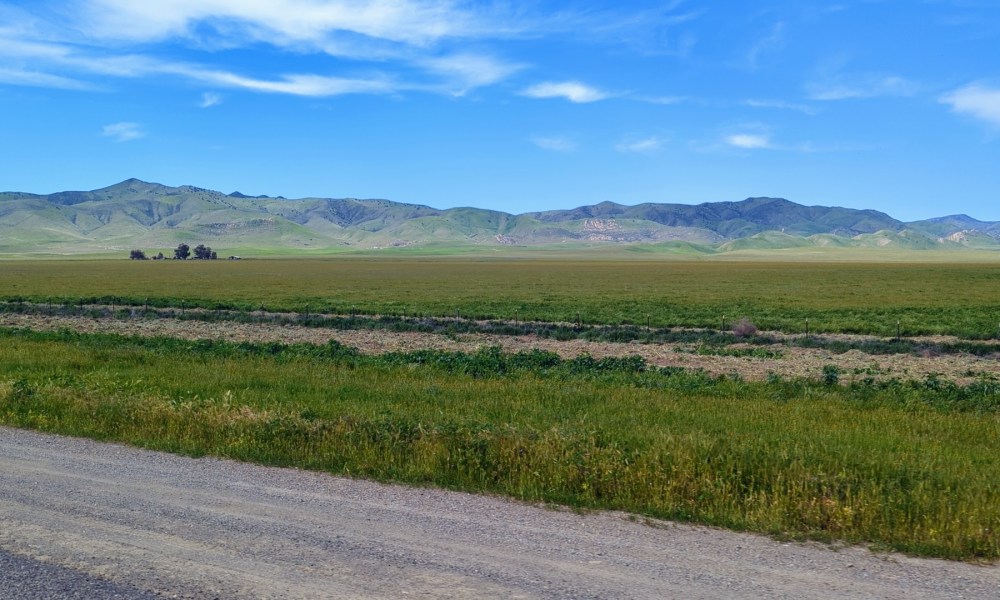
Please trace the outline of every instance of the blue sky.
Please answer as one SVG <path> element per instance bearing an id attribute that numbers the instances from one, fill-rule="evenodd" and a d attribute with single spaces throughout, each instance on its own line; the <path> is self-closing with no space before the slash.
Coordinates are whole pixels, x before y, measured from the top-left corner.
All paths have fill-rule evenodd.
<path id="1" fill-rule="evenodd" d="M 103 187 L 131 177 L 168 184 L 267 195 L 381 198 L 440 207 L 473 206 L 516 212 L 573 207 L 608 200 L 621 203 L 734 201 L 753 196 L 782 196 L 798 203 L 877 208 L 907 221 L 961 212 L 985 220 L 1000 220 L 1000 3 L 995 0 L 806 2 L 582 1 L 467 2 L 442 0 L 37 0 L 0 2 L 1 189 L 41 193 Z"/>

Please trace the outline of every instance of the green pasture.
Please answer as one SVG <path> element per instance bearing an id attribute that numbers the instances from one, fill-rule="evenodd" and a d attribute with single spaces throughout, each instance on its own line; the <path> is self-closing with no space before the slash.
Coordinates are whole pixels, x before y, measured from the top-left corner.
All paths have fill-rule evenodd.
<path id="1" fill-rule="evenodd" d="M 325 347 L 236 344 L 0 330 L 0 423 L 196 455 L 207 454 L 386 480 L 502 494 L 532 502 L 554 502 L 582 508 L 620 509 L 640 515 L 697 522 L 791 538 L 860 543 L 922 555 L 975 560 L 1000 559 L 1000 446 L 999 391 L 994 381 L 963 388 L 934 381 L 844 387 L 804 381 L 739 382 L 672 370 L 656 371 L 633 359 L 567 361 L 543 352 L 507 356 L 493 349 L 470 355 L 431 352 L 363 357 L 336 343 Z"/>
<path id="2" fill-rule="evenodd" d="M 618 324 L 625 322 L 663 327 L 721 328 L 744 316 L 761 329 L 802 332 L 808 318 L 810 331 L 865 333 L 888 336 L 896 334 L 897 322 L 903 335 L 951 334 L 972 338 L 995 338 L 1000 332 L 1000 262 L 897 262 L 764 260 L 732 257 L 726 260 L 575 259 L 537 255 L 530 257 L 354 257 L 225 261 L 0 261 L 0 300 L 25 299 L 43 302 L 112 301 L 117 303 L 234 308 L 372 314 L 453 316 L 554 321 Z"/>

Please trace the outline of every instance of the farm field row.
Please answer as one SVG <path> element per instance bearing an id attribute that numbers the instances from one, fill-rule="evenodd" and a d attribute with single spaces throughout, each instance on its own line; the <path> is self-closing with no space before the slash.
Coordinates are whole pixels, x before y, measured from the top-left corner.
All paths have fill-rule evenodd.
<path id="1" fill-rule="evenodd" d="M 0 327 L 48 331 L 73 331 L 83 333 L 112 333 L 124 336 L 167 337 L 191 340 L 322 345 L 334 340 L 370 355 L 423 350 L 474 352 L 497 346 L 506 352 L 542 350 L 570 359 L 585 353 L 596 358 L 638 356 L 651 365 L 700 371 L 712 376 L 729 376 L 757 382 L 771 377 L 821 379 L 835 376 L 839 382 L 934 379 L 964 385 L 984 380 L 1000 380 L 1000 364 L 995 358 L 1000 346 L 982 343 L 969 346 L 982 350 L 977 354 L 954 349 L 954 344 L 914 340 L 880 340 L 856 336 L 813 334 L 808 337 L 764 334 L 748 338 L 697 331 L 673 332 L 679 341 L 656 341 L 657 333 L 651 331 L 652 341 L 589 339 L 594 330 L 579 329 L 579 337 L 571 337 L 577 330 L 558 330 L 555 335 L 509 333 L 517 327 L 497 327 L 507 333 L 473 330 L 464 332 L 445 319 L 443 329 L 436 332 L 416 329 L 425 320 L 417 320 L 412 330 L 401 327 L 409 322 L 391 322 L 381 329 L 382 320 L 346 319 L 335 328 L 315 324 L 322 319 L 316 316 L 272 315 L 273 321 L 245 321 L 224 319 L 243 315 L 190 311 L 181 316 L 171 311 L 139 312 L 120 310 L 110 317 L 110 308 L 84 308 L 83 314 L 71 314 L 58 307 L 50 311 L 43 306 L 24 307 L 25 312 L 4 312 L 0 304 Z M 644 333 L 611 329 L 605 338 Z"/>
<path id="2" fill-rule="evenodd" d="M 624 322 L 662 327 L 722 327 L 746 316 L 761 329 L 788 332 L 841 332 L 891 336 L 899 329 L 903 335 L 954 335 L 976 339 L 991 339 L 1000 335 L 1000 265 L 992 263 L 736 262 L 626 260 L 402 258 L 340 258 L 332 259 L 283 259 L 228 261 L 7 261 L 0 270 L 0 300 L 27 299 L 43 302 L 66 302 L 82 300 L 139 304 L 214 307 L 369 314 L 461 316 L 506 319 L 619 324 Z"/>

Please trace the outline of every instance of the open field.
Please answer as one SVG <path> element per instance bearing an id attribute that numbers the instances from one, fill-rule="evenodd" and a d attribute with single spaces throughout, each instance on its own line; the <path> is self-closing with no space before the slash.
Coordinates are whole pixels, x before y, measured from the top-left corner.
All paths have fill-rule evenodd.
<path id="1" fill-rule="evenodd" d="M 1000 449 L 997 383 L 989 381 L 959 387 L 942 381 L 865 383 L 844 387 L 817 380 L 744 381 L 673 369 L 651 369 L 642 359 L 622 357 L 564 359 L 541 350 L 509 354 L 488 348 L 472 353 L 418 351 L 365 356 L 335 342 L 323 346 L 240 343 L 4 330 L 0 358 L 0 423 L 190 454 L 209 454 L 268 464 L 290 465 L 356 476 L 503 494 L 526 500 L 611 509 L 796 538 L 867 543 L 915 554 L 955 558 L 996 560 L 1000 555 L 999 465 L 992 459 Z"/>
<path id="2" fill-rule="evenodd" d="M 0 346 L 0 423 L 196 455 L 205 454 L 384 480 L 500 494 L 526 500 L 616 510 L 793 538 L 868 544 L 915 554 L 969 560 L 1000 560 L 1000 465 L 1000 389 L 996 364 L 1000 269 L 991 264 L 708 262 L 404 259 L 266 260 L 227 262 L 4 262 Z M 769 334 L 739 338 L 718 332 L 724 314 L 728 323 L 746 315 Z M 405 315 L 410 319 L 335 318 L 318 312 Z M 626 320 L 643 327 L 586 327 L 586 323 L 619 324 Z M 464 317 L 455 320 L 413 319 L 415 314 Z M 469 316 L 500 317 L 507 321 L 468 321 Z M 173 307 L 159 312 L 140 310 L 146 304 Z M 883 335 L 881 339 L 858 338 L 843 332 Z M 118 306 L 81 306 L 96 299 Z M 811 336 L 801 335 L 808 317 Z"/>
<path id="3" fill-rule="evenodd" d="M 1 299 L 28 298 L 38 301 L 113 300 L 135 304 L 219 306 L 279 310 L 376 314 L 427 314 L 551 321 L 575 321 L 578 317 L 585 323 L 647 323 L 657 327 L 720 327 L 746 316 L 762 329 L 791 332 L 815 331 L 895 335 L 897 322 L 903 335 L 949 334 L 972 338 L 994 338 L 1000 333 L 1000 262 L 922 263 L 594 260 L 407 258 L 343 258 L 339 259 L 154 262 L 108 261 L 6 261 L 0 271 Z"/>

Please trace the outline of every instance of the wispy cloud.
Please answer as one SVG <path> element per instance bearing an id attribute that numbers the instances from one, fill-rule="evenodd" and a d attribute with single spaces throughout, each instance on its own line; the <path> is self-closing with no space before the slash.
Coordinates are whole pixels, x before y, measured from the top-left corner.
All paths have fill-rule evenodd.
<path id="1" fill-rule="evenodd" d="M 216 106 L 222 103 L 223 99 L 222 95 L 214 92 L 204 92 L 199 103 L 199 107 L 204 108 L 208 108 Z"/>
<path id="2" fill-rule="evenodd" d="M 790 102 L 778 100 L 747 99 L 742 104 L 754 108 L 766 109 L 787 110 L 799 112 L 809 115 L 817 114 L 818 111 L 814 107 L 804 104 Z"/>
<path id="3" fill-rule="evenodd" d="M 662 142 L 658 137 L 653 136 L 639 139 L 627 139 L 615 145 L 615 150 L 624 153 L 651 153 L 659 150 L 662 146 Z"/>
<path id="4" fill-rule="evenodd" d="M 576 150 L 578 146 L 574 141 L 568 138 L 559 136 L 555 137 L 539 136 L 535 136 L 531 138 L 531 142 L 538 147 L 544 150 L 559 152 L 571 152 Z"/>
<path id="5" fill-rule="evenodd" d="M 985 122 L 995 127 L 1000 127 L 1000 88 L 991 87 L 981 84 L 971 84 L 942 96 L 940 102 L 950 105 L 953 111 L 957 113 L 967 115 Z"/>
<path id="6" fill-rule="evenodd" d="M 660 31 L 693 21 L 702 13 L 686 9 L 683 1 L 675 0 L 646 11 L 618 8 L 603 11 L 575 8 L 556 11 L 498 1 L 438 0 L 160 0 L 148 3 L 131 0 L 78 0 L 54 10 L 40 2 L 27 8 L 0 8 L 0 82 L 68 89 L 115 88 L 114 78 L 135 79 L 171 76 L 190 79 L 210 86 L 306 96 L 349 94 L 385 94 L 412 91 L 460 96 L 473 90 L 502 83 L 529 66 L 502 56 L 493 42 L 515 38 L 528 39 L 557 36 L 587 39 L 589 43 L 613 44 L 649 34 L 650 40 L 663 41 Z M 263 46 L 288 55 L 329 55 L 339 60 L 323 71 L 249 69 L 227 62 L 225 53 L 204 50 L 251 48 L 257 52 Z M 574 81 L 550 81 L 526 88 L 523 95 L 539 98 L 561 98 L 578 103 L 594 102 L 611 96 L 605 91 Z M 187 47 L 182 62 L 173 51 L 178 45 Z"/>
<path id="7" fill-rule="evenodd" d="M 772 148 L 770 137 L 766 134 L 752 133 L 739 133 L 726 136 L 724 140 L 729 146 L 742 149 L 767 149 Z"/>
<path id="8" fill-rule="evenodd" d="M 71 78 L 47 73 L 28 70 L 5 68 L 0 67 L 0 83 L 12 85 L 39 87 L 73 90 L 85 90 L 96 89 L 93 85 L 86 82 Z"/>
<path id="9" fill-rule="evenodd" d="M 451 55 L 433 57 L 421 60 L 420 65 L 432 72 L 436 73 L 444 78 L 449 92 L 456 95 L 461 95 L 472 89 L 492 85 L 506 79 L 515 73 L 523 69 L 524 65 L 508 62 L 487 55 L 464 53 Z"/>
<path id="10" fill-rule="evenodd" d="M 146 136 L 138 123 L 130 122 L 120 122 L 118 123 L 110 124 L 103 127 L 102 136 L 109 137 L 118 142 L 126 142 L 136 140 Z"/>
<path id="11" fill-rule="evenodd" d="M 773 25 L 769 33 L 757 41 L 747 52 L 745 58 L 745 64 L 750 70 L 754 70 L 758 69 L 761 57 L 767 53 L 781 49 L 784 45 L 784 39 L 785 25 L 782 21 Z"/>
<path id="12" fill-rule="evenodd" d="M 630 98 L 637 101 L 660 105 L 673 105 L 682 103 L 690 100 L 690 98 L 682 96 L 643 96 L 631 96 Z"/>
<path id="13" fill-rule="evenodd" d="M 443 38 L 471 36 L 488 28 L 489 24 L 466 4 L 445 0 L 295 0 L 248 1 L 238 0 L 158 0 L 154 2 L 136 2 L 132 0 L 84 0 L 76 16 L 79 25 L 88 35 L 105 39 L 137 41 L 159 41 L 175 37 L 198 38 L 222 44 L 241 44 L 264 42 L 280 46 L 345 47 L 343 38 L 351 36 L 423 47 Z"/>
<path id="14" fill-rule="evenodd" d="M 552 98 L 562 98 L 574 103 L 590 103 L 608 98 L 609 94 L 595 88 L 576 81 L 569 81 L 565 82 L 544 82 L 525 89 L 520 93 L 524 96 L 543 99 Z"/>
<path id="15" fill-rule="evenodd" d="M 370 94 L 391 93 L 399 88 L 388 77 L 374 77 L 369 79 L 329 77 L 307 74 L 296 74 L 284 75 L 276 79 L 261 79 L 248 77 L 225 71 L 215 71 L 177 65 L 164 70 L 180 74 L 214 85 L 270 93 L 277 93 L 309 97 L 324 97 L 348 94 Z"/>
<path id="16" fill-rule="evenodd" d="M 550 35 L 566 35 L 590 43 L 601 43 L 625 46 L 643 55 L 685 58 L 694 50 L 699 38 L 687 27 L 711 10 L 703 8 L 692 9 L 687 7 L 689 3 L 682 0 L 671 0 L 666 2 L 656 2 L 653 7 L 645 9 L 639 8 L 632 3 L 620 3 L 614 8 L 606 10 L 595 9 L 591 6 L 580 10 L 561 11 L 536 24 L 536 29 Z"/>
<path id="17" fill-rule="evenodd" d="M 80 88 L 101 87 L 86 81 L 109 77 L 133 79 L 167 75 L 183 77 L 210 84 L 256 91 L 309 96 L 416 91 L 462 95 L 475 88 L 496 84 L 521 70 L 524 66 L 480 51 L 462 50 L 463 43 L 510 34 L 516 27 L 505 24 L 507 20 L 480 6 L 449 0 L 275 0 L 267 2 L 230 0 L 161 0 L 139 3 L 128 0 L 85 0 L 60 12 L 72 16 L 72 22 L 51 21 L 44 29 L 55 34 L 39 36 L 39 19 L 19 10 L 16 14 L 23 26 L 0 23 L 0 60 L 16 59 L 17 70 L 7 66 L 0 81 L 44 87 Z M 233 66 L 160 58 L 158 42 L 184 43 L 196 51 L 216 47 L 229 48 L 267 44 L 282 52 L 301 54 L 329 54 L 352 61 L 341 63 L 342 73 L 268 73 L 242 74 Z M 141 46 L 146 54 L 129 53 L 128 49 Z M 219 53 L 204 53 L 214 63 Z"/>
<path id="18" fill-rule="evenodd" d="M 347 94 L 384 94 L 404 89 L 434 91 L 434 85 L 423 83 L 399 83 L 387 75 L 377 73 L 364 77 L 339 77 L 308 74 L 284 74 L 271 78 L 250 77 L 224 69 L 216 69 L 195 64 L 161 60 L 140 55 L 126 55 L 107 57 L 90 55 L 69 47 L 55 44 L 34 44 L 29 47 L 22 47 L 21 51 L 25 53 L 29 51 L 45 65 L 51 68 L 71 69 L 82 75 L 100 75 L 131 79 L 162 75 L 178 76 L 213 86 L 253 91 L 312 97 L 333 96 Z M 36 72 L 31 78 L 21 74 L 22 84 L 46 87 L 59 87 L 83 89 L 96 86 L 76 79 Z M 203 96 L 201 106 L 208 107 L 217 104 L 222 97 L 212 91 Z M 0 43 L 0 57 L 5 47 Z M 0 80 L 5 74 L 0 69 Z"/>
<path id="19" fill-rule="evenodd" d="M 811 100 L 826 101 L 893 96 L 910 96 L 916 93 L 918 86 L 913 82 L 902 77 L 894 75 L 859 75 L 851 76 L 841 75 L 823 80 L 810 82 L 805 88 Z"/>

